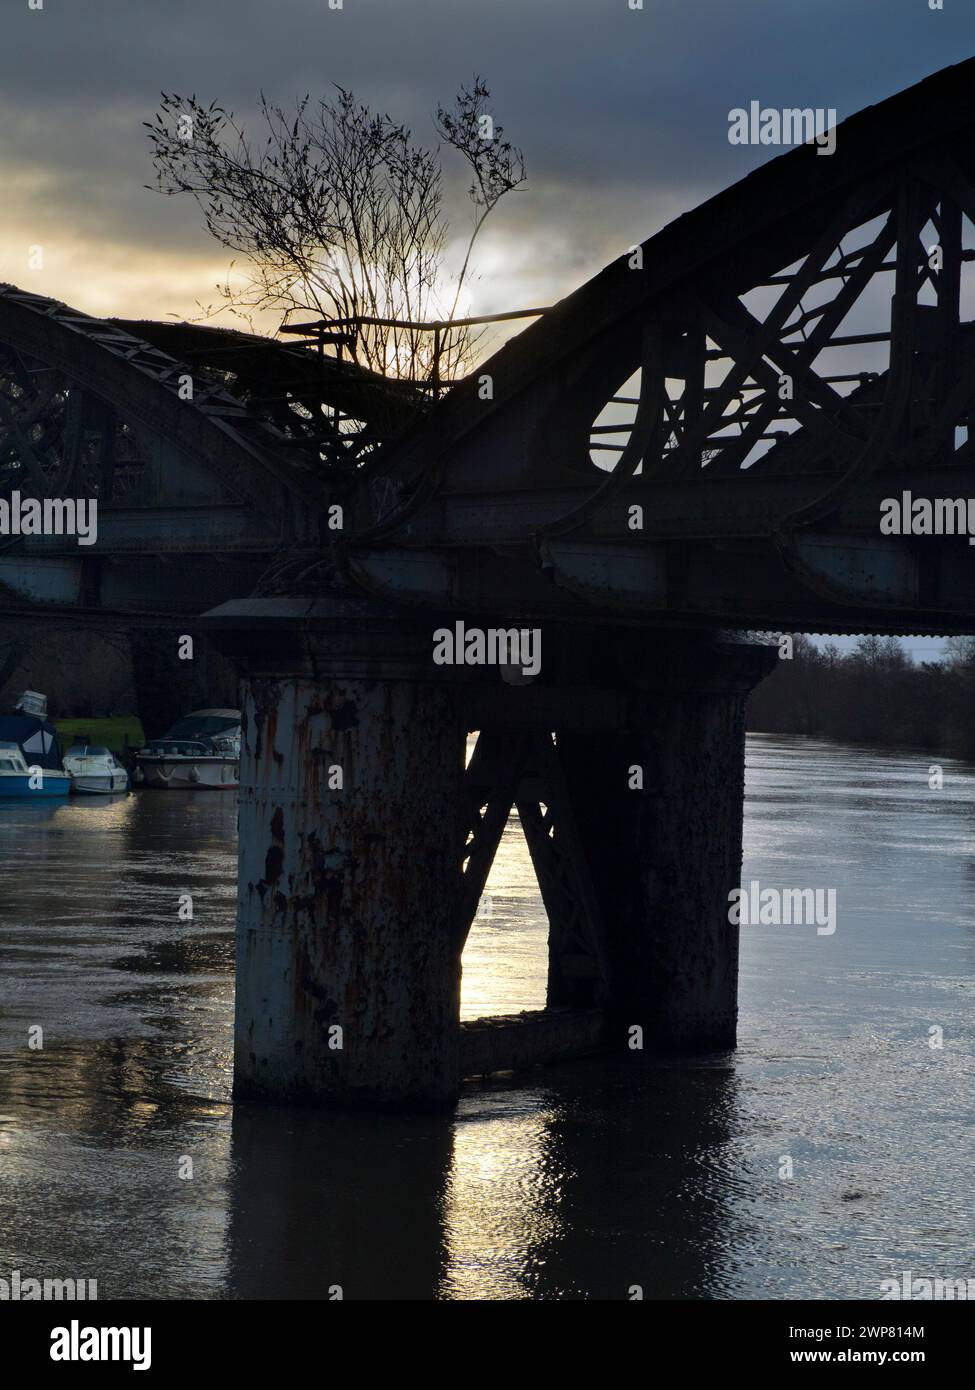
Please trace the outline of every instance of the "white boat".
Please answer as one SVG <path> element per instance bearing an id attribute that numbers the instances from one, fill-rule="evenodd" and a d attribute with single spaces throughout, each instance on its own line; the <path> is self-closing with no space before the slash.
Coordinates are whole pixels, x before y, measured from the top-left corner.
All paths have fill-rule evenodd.
<path id="1" fill-rule="evenodd" d="M 110 750 L 105 746 L 92 745 L 83 740 L 77 740 L 64 755 L 63 762 L 72 779 L 72 791 L 76 793 L 109 795 L 128 792 L 129 780 L 127 770 L 118 764 Z"/>
<path id="2" fill-rule="evenodd" d="M 239 767 L 241 744 L 241 714 L 239 710 L 223 709 L 201 709 L 180 719 L 162 738 L 152 740 L 137 754 L 134 781 L 137 786 L 189 790 L 230 790 L 239 787 Z"/>
<path id="3" fill-rule="evenodd" d="M 13 715 L 0 716 L 0 798 L 43 798 L 67 796 L 72 780 L 63 767 L 59 751 L 55 726 L 48 721 L 46 697 L 35 692 L 25 691 L 17 704 Z"/>

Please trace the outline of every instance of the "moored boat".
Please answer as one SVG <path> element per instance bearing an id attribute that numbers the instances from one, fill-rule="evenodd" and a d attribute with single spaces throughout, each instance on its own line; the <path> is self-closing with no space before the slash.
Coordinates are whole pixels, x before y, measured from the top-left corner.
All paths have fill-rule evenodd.
<path id="1" fill-rule="evenodd" d="M 126 769 L 118 764 L 108 747 L 90 744 L 84 739 L 76 739 L 63 758 L 64 766 L 71 776 L 73 792 L 81 794 L 96 794 L 107 795 L 125 793 L 129 790 L 129 778 Z"/>
<path id="2" fill-rule="evenodd" d="M 180 720 L 161 738 L 152 740 L 137 754 L 134 781 L 139 786 L 188 790 L 228 790 L 238 788 L 241 739 L 241 715 L 239 710 L 223 709 L 202 709 L 191 713 Z"/>
<path id="3" fill-rule="evenodd" d="M 54 725 L 48 722 L 46 697 L 35 692 L 27 691 L 21 697 L 12 715 L 0 716 L 0 798 L 40 798 L 68 796 L 72 779 L 63 766 Z"/>

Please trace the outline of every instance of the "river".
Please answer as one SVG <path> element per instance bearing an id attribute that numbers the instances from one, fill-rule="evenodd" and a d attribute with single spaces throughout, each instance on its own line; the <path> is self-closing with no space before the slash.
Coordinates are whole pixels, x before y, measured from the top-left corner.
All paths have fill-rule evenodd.
<path id="1" fill-rule="evenodd" d="M 236 809 L 230 796 L 148 791 L 110 802 L 78 797 L 61 806 L 0 803 L 0 1276 L 97 1278 L 99 1297 L 238 1298 L 456 1299 L 877 1298 L 888 1277 L 975 1277 L 975 1155 L 971 1140 L 975 1093 L 975 767 L 944 761 L 944 786 L 930 788 L 928 755 L 755 735 L 748 742 L 744 880 L 767 886 L 836 888 L 836 930 L 830 936 L 809 925 L 742 928 L 740 1046 L 733 1055 L 655 1063 L 600 1059 L 563 1065 L 500 1084 L 467 1086 L 454 1116 L 408 1118 L 335 1116 L 301 1109 L 230 1105 Z M 517 825 L 509 824 L 464 960 L 464 1017 L 538 1007 L 544 1002 L 545 916 Z M 181 894 L 193 895 L 193 921 L 178 920 Z"/>

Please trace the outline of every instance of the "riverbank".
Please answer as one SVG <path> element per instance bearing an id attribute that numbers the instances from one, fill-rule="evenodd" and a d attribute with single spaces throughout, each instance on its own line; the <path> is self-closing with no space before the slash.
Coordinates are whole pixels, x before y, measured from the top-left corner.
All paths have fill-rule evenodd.
<path id="1" fill-rule="evenodd" d="M 122 715 L 110 717 L 85 719 L 77 718 L 54 721 L 59 743 L 63 754 L 79 734 L 87 735 L 89 743 L 104 746 L 120 758 L 127 744 L 130 751 L 142 747 L 145 741 L 142 725 L 138 715 Z"/>
<path id="2" fill-rule="evenodd" d="M 932 762 L 952 756 L 975 761 L 975 642 L 964 638 L 942 661 L 914 664 L 896 638 L 863 637 L 854 652 L 842 653 L 832 644 L 819 648 L 805 635 L 786 639 L 780 649 L 781 661 L 749 697 L 747 724 L 749 732 L 810 737 L 888 748 L 914 748 L 932 755 Z"/>

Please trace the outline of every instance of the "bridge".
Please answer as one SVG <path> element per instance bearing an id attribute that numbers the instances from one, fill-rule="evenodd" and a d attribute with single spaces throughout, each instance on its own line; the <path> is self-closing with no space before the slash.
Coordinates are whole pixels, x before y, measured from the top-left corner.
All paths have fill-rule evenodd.
<path id="1" fill-rule="evenodd" d="M 246 738 L 241 771 L 235 1082 L 238 1094 L 368 1104 L 450 1104 L 463 1076 L 590 1048 L 703 1051 L 735 1045 L 738 940 L 726 909 L 740 872 L 745 701 L 777 657 L 768 632 L 951 634 L 975 629 L 975 556 L 964 534 L 887 534 L 880 524 L 887 499 L 975 499 L 972 423 L 975 376 L 975 60 L 955 66 L 840 124 L 832 156 L 805 145 L 774 159 L 618 259 L 531 324 L 463 380 L 443 389 L 383 379 L 324 349 L 336 335 L 324 324 L 289 342 L 197 325 L 97 320 L 9 285 L 0 292 L 0 497 L 98 498 L 98 541 L 88 548 L 52 534 L 0 538 L 0 585 L 5 615 L 176 628 L 201 623 L 242 672 Z M 511 807 L 517 808 L 550 920 L 548 1008 L 520 1019 L 458 1025 L 462 949 Z M 466 632 L 522 634 L 540 644 L 540 670 L 527 677 L 513 648 L 501 665 L 433 661 L 437 640 L 461 622 Z M 466 736 L 480 735 L 465 768 Z"/>

